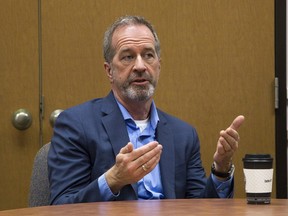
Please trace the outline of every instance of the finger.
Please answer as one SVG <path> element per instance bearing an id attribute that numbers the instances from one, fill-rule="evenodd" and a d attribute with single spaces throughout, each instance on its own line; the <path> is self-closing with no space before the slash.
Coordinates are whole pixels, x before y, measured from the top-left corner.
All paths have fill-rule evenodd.
<path id="1" fill-rule="evenodd" d="M 160 153 L 156 155 L 152 158 L 152 159 L 148 161 L 139 167 L 138 168 L 139 172 L 143 174 L 144 173 L 145 175 L 150 172 L 156 167 L 159 162 L 161 157 L 161 153 Z"/>
<path id="2" fill-rule="evenodd" d="M 157 141 L 152 141 L 154 142 L 151 142 L 141 147 L 134 150 L 133 152 L 133 156 L 135 159 L 138 158 L 147 153 L 150 151 L 151 151 L 156 148 L 159 144 Z"/>
<path id="3" fill-rule="evenodd" d="M 132 152 L 134 147 L 133 146 L 133 145 L 130 141 L 127 145 L 122 148 L 121 148 L 119 153 L 124 154 Z"/>
<path id="4" fill-rule="evenodd" d="M 157 146 L 153 149 L 151 151 L 147 152 L 136 159 L 135 160 L 136 164 L 137 162 L 138 167 L 142 166 L 143 164 L 147 164 L 148 162 L 148 166 L 151 166 L 151 163 L 152 165 L 155 157 L 159 157 L 161 155 L 162 151 L 162 145 L 159 145 Z M 150 162 L 151 160 L 152 162 Z"/>
<path id="5" fill-rule="evenodd" d="M 231 128 L 227 128 L 225 132 L 227 135 L 232 136 L 230 137 L 237 141 L 241 140 L 240 139 L 239 133 L 235 130 Z"/>
<path id="6" fill-rule="evenodd" d="M 156 165 L 157 165 L 160 160 L 161 155 L 162 153 L 162 149 L 160 152 L 156 154 L 149 160 L 145 163 L 145 167 L 149 169 L 152 168 L 151 170 L 153 170 Z"/>
<path id="7" fill-rule="evenodd" d="M 216 151 L 218 154 L 223 155 L 225 152 L 225 150 L 223 146 L 220 141 L 220 137 L 219 139 L 219 144 L 217 146 L 217 150 Z"/>
<path id="8" fill-rule="evenodd" d="M 229 145 L 229 148 L 226 148 L 225 146 L 225 150 L 230 149 L 234 149 L 232 150 L 236 151 L 238 147 L 238 143 L 239 137 L 238 133 L 232 129 L 228 129 L 225 131 L 221 131 L 220 133 L 221 137 L 219 137 L 225 140 L 225 144 Z"/>
<path id="9" fill-rule="evenodd" d="M 230 126 L 232 129 L 237 130 L 243 123 L 245 119 L 246 118 L 242 115 L 240 115 L 235 118 Z"/>
<path id="10" fill-rule="evenodd" d="M 220 136 L 222 136 L 230 143 L 237 141 L 241 140 L 240 139 L 240 137 L 237 131 L 231 128 L 227 128 L 224 132 L 224 130 L 220 131 Z"/>
<path id="11" fill-rule="evenodd" d="M 232 147 L 227 141 L 224 137 L 220 137 L 219 140 L 220 144 L 223 148 L 225 152 L 228 152 L 232 150 Z"/>

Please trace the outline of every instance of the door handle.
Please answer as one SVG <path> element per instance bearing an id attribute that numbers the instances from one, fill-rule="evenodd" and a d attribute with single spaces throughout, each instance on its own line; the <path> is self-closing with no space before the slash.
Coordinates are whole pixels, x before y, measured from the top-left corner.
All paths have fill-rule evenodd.
<path id="1" fill-rule="evenodd" d="M 49 119 L 51 127 L 53 128 L 56 120 L 59 115 L 63 110 L 61 109 L 58 109 L 54 110 L 51 114 Z"/>
<path id="2" fill-rule="evenodd" d="M 30 112 L 26 109 L 22 108 L 17 110 L 13 113 L 12 119 L 12 123 L 15 128 L 19 130 L 25 130 L 29 128 L 31 126 L 32 122 L 32 116 Z"/>

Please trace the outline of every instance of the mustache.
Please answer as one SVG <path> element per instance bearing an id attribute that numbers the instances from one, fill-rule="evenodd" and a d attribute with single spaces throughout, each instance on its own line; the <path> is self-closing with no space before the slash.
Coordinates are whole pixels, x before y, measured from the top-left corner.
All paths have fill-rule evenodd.
<path id="1" fill-rule="evenodd" d="M 142 72 L 140 73 L 135 72 L 131 74 L 128 78 L 128 82 L 131 83 L 129 82 L 134 82 L 136 80 L 146 80 L 150 82 L 151 83 L 153 79 L 148 73 L 144 73 Z"/>

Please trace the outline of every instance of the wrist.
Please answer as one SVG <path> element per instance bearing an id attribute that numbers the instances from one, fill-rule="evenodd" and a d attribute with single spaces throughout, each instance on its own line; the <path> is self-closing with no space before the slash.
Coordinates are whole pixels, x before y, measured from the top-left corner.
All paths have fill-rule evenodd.
<path id="1" fill-rule="evenodd" d="M 104 174 L 107 184 L 109 187 L 113 194 L 115 194 L 119 193 L 119 192 L 123 186 L 120 184 L 119 184 L 117 180 L 112 173 L 111 169 L 109 170 Z"/>
<path id="2" fill-rule="evenodd" d="M 211 167 L 211 173 L 215 175 L 216 177 L 223 178 L 227 178 L 233 175 L 235 168 L 233 164 L 231 162 L 228 167 L 227 165 L 228 168 L 225 168 L 219 169 L 219 167 L 214 161 Z"/>

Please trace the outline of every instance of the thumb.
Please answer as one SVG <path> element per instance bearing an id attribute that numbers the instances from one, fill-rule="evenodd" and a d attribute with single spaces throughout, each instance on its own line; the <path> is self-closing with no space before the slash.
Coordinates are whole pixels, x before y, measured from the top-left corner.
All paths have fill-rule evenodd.
<path id="1" fill-rule="evenodd" d="M 243 123 L 245 119 L 246 118 L 242 115 L 240 115 L 235 118 L 230 126 L 232 129 L 237 130 Z"/>

